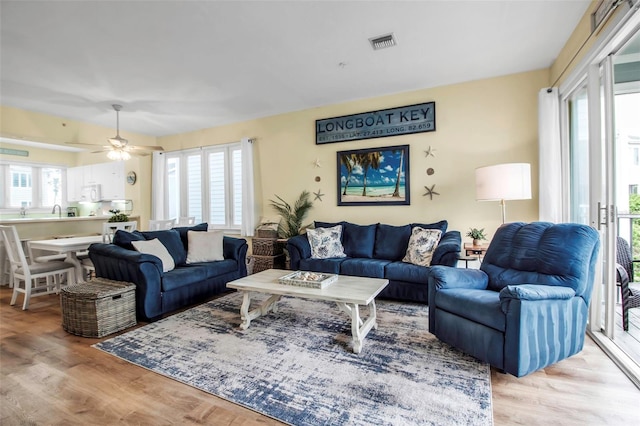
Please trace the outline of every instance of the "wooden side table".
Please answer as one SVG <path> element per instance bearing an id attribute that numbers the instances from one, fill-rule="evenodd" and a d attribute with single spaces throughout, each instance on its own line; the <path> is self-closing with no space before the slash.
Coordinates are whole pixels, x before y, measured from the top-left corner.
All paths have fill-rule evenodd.
<path id="1" fill-rule="evenodd" d="M 467 270 L 469 266 L 468 266 L 470 261 L 480 261 L 479 256 L 468 256 L 464 255 L 466 256 L 460 256 L 458 260 L 460 261 L 464 261 L 465 263 L 465 268 L 467 268 Z"/>
<path id="2" fill-rule="evenodd" d="M 474 245 L 471 243 L 464 243 L 464 248 L 465 256 L 473 256 L 473 255 L 481 257 L 485 255 L 487 250 L 489 246 L 489 244 Z"/>

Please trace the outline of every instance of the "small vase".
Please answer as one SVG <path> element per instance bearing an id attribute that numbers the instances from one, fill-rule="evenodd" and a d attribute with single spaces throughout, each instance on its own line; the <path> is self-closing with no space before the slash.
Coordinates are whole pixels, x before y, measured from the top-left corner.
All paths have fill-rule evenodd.
<path id="1" fill-rule="evenodd" d="M 481 245 L 481 241 L 478 239 L 473 239 L 473 245 L 475 246 L 479 246 Z"/>

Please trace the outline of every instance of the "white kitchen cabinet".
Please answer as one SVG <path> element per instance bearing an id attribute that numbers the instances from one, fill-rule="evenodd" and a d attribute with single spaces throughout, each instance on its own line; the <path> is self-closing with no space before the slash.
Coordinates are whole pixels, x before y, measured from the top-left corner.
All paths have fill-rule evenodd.
<path id="1" fill-rule="evenodd" d="M 82 201 L 82 187 L 90 185 L 100 185 L 101 189 L 102 199 L 107 200 L 125 199 L 125 164 L 121 161 L 115 162 L 116 161 L 69 168 L 67 170 L 67 201 Z"/>
<path id="2" fill-rule="evenodd" d="M 98 172 L 99 176 L 97 179 L 102 187 L 102 198 L 106 200 L 112 200 L 125 199 L 125 170 L 123 161 L 114 161 L 107 163 L 100 163 L 98 168 L 94 168 L 94 172 Z"/>
<path id="3" fill-rule="evenodd" d="M 82 167 L 73 167 L 67 169 L 67 202 L 76 202 L 81 200 L 81 189 L 83 185 L 83 172 Z"/>

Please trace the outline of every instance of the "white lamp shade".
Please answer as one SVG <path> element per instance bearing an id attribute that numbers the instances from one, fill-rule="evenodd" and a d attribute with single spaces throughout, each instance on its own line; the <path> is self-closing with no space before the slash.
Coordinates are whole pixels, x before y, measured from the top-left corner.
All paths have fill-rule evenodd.
<path id="1" fill-rule="evenodd" d="M 531 199 L 531 181 L 530 164 L 526 163 L 509 163 L 477 168 L 475 172 L 476 180 L 476 199 L 479 201 L 504 200 L 516 200 Z"/>

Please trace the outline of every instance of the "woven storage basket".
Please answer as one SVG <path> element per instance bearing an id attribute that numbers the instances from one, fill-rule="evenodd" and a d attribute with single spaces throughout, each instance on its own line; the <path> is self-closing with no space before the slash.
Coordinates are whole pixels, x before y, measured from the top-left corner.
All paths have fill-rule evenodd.
<path id="1" fill-rule="evenodd" d="M 277 239 L 253 238 L 252 241 L 252 254 L 260 256 L 274 256 L 279 255 L 283 253 L 283 245 L 279 244 Z"/>
<path id="2" fill-rule="evenodd" d="M 276 230 L 270 229 L 258 229 L 260 228 L 256 229 L 256 237 L 259 238 L 269 238 L 274 239 L 278 237 L 278 234 Z"/>
<path id="3" fill-rule="evenodd" d="M 253 273 L 261 272 L 261 271 L 269 269 L 280 269 L 284 268 L 285 264 L 285 255 L 271 256 L 256 256 L 252 256 L 254 262 L 253 269 Z"/>
<path id="4" fill-rule="evenodd" d="M 81 284 L 65 287 L 61 292 L 62 326 L 65 331 L 79 336 L 98 338 L 127 328 L 136 324 L 135 290 L 135 285 L 131 283 L 109 280 L 102 278 L 96 278 L 88 282 Z"/>

